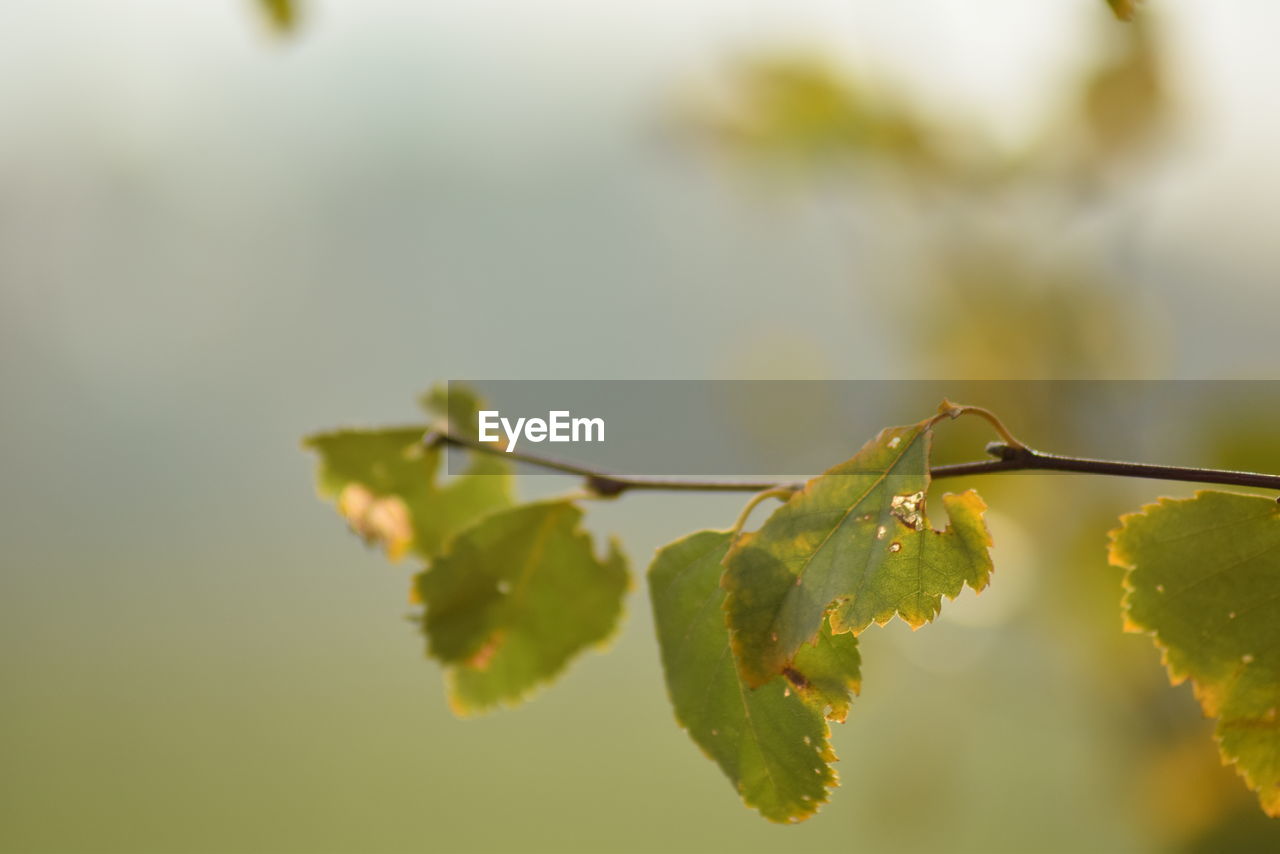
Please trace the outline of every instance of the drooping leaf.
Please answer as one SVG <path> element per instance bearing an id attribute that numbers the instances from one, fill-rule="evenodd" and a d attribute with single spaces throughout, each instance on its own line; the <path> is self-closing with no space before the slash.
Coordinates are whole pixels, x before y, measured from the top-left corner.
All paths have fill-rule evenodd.
<path id="1" fill-rule="evenodd" d="M 1217 719 L 1215 735 L 1224 761 L 1235 766 L 1269 815 L 1280 817 L 1280 504 L 1270 498 L 1203 490 L 1190 500 L 1164 499 L 1122 519 L 1122 527 L 1112 533 L 1110 560 L 1126 570 L 1123 606 L 1128 630 L 1153 634 L 1173 685 L 1189 679 L 1206 715 Z"/>
<path id="2" fill-rule="evenodd" d="M 467 472 L 442 484 L 437 477 L 444 451 L 438 446 L 428 447 L 421 442 L 428 428 L 421 426 L 375 430 L 342 430 L 308 437 L 303 444 L 320 455 L 317 478 L 320 495 L 335 499 L 339 511 L 365 540 L 383 546 L 392 561 L 410 552 L 427 559 L 438 553 L 453 535 L 486 514 L 511 504 L 511 479 L 504 460 L 477 454 Z"/>
<path id="3" fill-rule="evenodd" d="M 988 549 L 991 544 L 982 516 L 986 506 L 974 491 L 942 497 L 951 522 L 944 532 L 931 529 L 926 516 L 932 419 L 910 426 L 887 428 L 852 458 L 813 479 L 770 516 L 757 532 L 739 537 L 726 556 L 723 583 L 728 592 L 725 607 L 736 659 L 748 684 L 762 685 L 789 666 L 803 645 L 814 642 L 829 610 L 833 632 L 859 632 L 872 622 L 883 623 L 896 614 L 915 628 L 936 617 L 943 594 L 954 599 L 966 583 L 976 591 L 986 587 L 992 567 Z"/>
<path id="4" fill-rule="evenodd" d="M 625 559 L 614 542 L 603 560 L 595 557 L 590 536 L 578 527 L 583 513 L 569 501 L 547 501 L 520 506 L 488 516 L 456 537 L 444 554 L 416 579 L 417 592 L 426 609 L 423 623 L 430 654 L 448 665 L 451 702 L 458 714 L 473 714 L 522 700 L 533 688 L 554 678 L 582 649 L 605 642 L 615 632 L 629 580 Z"/>
<path id="5" fill-rule="evenodd" d="M 827 719 L 843 720 L 860 677 L 856 639 L 850 634 L 834 636 L 824 627 L 816 646 L 802 649 L 791 669 L 754 690 L 743 683 L 733 660 L 722 609 L 721 564 L 733 538 L 731 532 L 699 531 L 660 549 L 649 570 L 648 580 L 667 686 L 679 723 L 734 784 L 745 802 L 773 821 L 800 821 L 816 812 L 838 780 L 830 764 L 837 759 L 830 745 Z"/>

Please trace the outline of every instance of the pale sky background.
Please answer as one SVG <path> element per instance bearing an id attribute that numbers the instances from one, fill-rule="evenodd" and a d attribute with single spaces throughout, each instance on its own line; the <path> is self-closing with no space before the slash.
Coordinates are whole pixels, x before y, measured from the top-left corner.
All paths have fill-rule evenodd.
<path id="1" fill-rule="evenodd" d="M 178 370 L 186 357 L 205 362 L 254 300 L 269 299 L 254 274 L 270 268 L 274 291 L 291 288 L 297 301 L 324 289 L 307 264 L 324 266 L 349 293 L 394 291 L 434 292 L 430 339 L 412 350 L 452 375 L 733 376 L 742 344 L 721 340 L 734 325 L 815 329 L 819 363 L 806 368 L 840 378 L 850 355 L 837 338 L 869 342 L 856 360 L 878 374 L 874 328 L 840 336 L 849 314 L 828 310 L 846 300 L 858 261 L 843 250 L 846 223 L 821 210 L 741 198 L 731 178 L 654 140 L 677 94 L 743 50 L 777 45 L 823 48 L 853 70 L 909 86 L 922 102 L 956 115 L 981 116 L 1003 138 L 1016 143 L 1063 97 L 1064 82 L 1100 41 L 1094 0 L 905 0 L 901 2 L 531 3 L 315 2 L 298 40 L 274 45 L 241 2 L 57 4 L 7 0 L 0 8 L 0 147 L 6 229 L 5 313 L 83 372 L 160 370 L 141 348 L 153 336 L 177 335 L 184 346 L 167 349 L 163 369 Z M 1280 248 L 1268 237 L 1278 214 L 1280 111 L 1270 109 L 1280 64 L 1271 42 L 1280 14 L 1274 3 L 1174 1 L 1154 4 L 1187 120 L 1172 163 L 1153 178 L 1143 196 L 1141 262 L 1148 288 L 1164 299 L 1178 343 L 1163 376 L 1258 376 L 1250 337 L 1263 334 L 1258 307 L 1279 301 L 1271 278 Z M 453 312 L 485 308 L 499 340 L 535 319 L 547 337 L 606 343 L 586 366 L 568 368 L 560 356 L 523 353 L 516 366 L 501 347 L 462 356 L 441 320 L 445 301 Z M 113 228 L 146 228 L 130 217 L 131 206 L 183 233 L 153 246 L 108 289 L 113 265 L 95 254 L 106 243 L 128 256 Z M 579 310 L 601 328 L 640 325 L 691 347 L 638 355 L 584 326 Z M 322 257 L 331 227 L 347 230 L 352 269 L 337 271 Z M 397 262 L 401 246 L 445 242 L 430 272 Z M 614 287 L 608 303 L 565 309 L 546 298 Z M 735 306 L 687 293 L 731 276 L 738 278 Z M 99 261 L 97 278 L 61 275 L 81 259 Z M 165 309 L 182 314 L 181 332 L 153 328 Z M 1229 322 L 1238 329 L 1225 340 L 1190 328 Z M 194 288 L 188 267 L 198 264 L 218 287 Z M 207 258 L 197 259 L 173 243 L 198 236 Z M 558 251 L 592 232 L 610 245 Z M 776 298 L 782 274 L 801 285 Z M 129 291 L 158 311 L 137 312 Z M 160 294 L 148 271 L 168 281 Z M 506 293 L 495 306 L 483 291 Z"/>

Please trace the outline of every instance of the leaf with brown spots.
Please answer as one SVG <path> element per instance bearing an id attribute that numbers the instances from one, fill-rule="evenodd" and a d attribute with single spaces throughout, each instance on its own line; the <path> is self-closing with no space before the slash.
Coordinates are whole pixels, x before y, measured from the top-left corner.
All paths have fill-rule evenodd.
<path id="1" fill-rule="evenodd" d="M 1204 490 L 1191 499 L 1163 499 L 1121 519 L 1122 527 L 1112 533 L 1110 562 L 1125 568 L 1123 607 L 1128 631 L 1151 633 L 1173 684 L 1189 680 L 1206 715 L 1217 719 L 1215 734 L 1224 763 L 1233 764 L 1271 817 L 1280 814 L 1280 505 L 1271 498 Z"/>
<path id="2" fill-rule="evenodd" d="M 427 560 L 439 552 L 452 536 L 488 513 L 511 505 L 511 478 L 506 460 L 486 455 L 474 455 L 466 472 L 442 484 L 438 480 L 444 452 L 439 446 L 425 447 L 421 441 L 429 426 L 417 426 L 371 430 L 351 429 L 313 435 L 303 440 L 304 447 L 318 454 L 317 484 L 321 496 L 335 500 L 338 510 L 365 542 L 382 545 L 393 562 L 410 553 Z M 443 395 L 434 404 L 442 414 L 446 405 Z"/>
<path id="3" fill-rule="evenodd" d="M 762 685 L 791 665 L 805 644 L 814 644 L 829 612 L 833 633 L 859 632 L 873 622 L 884 623 L 896 614 L 915 628 L 933 619 L 940 610 L 942 595 L 954 599 L 966 583 L 976 591 L 986 587 L 992 568 L 982 500 L 973 491 L 941 498 L 951 520 L 944 532 L 931 529 L 926 513 L 933 418 L 911 426 L 888 428 L 864 446 L 854 457 L 813 479 L 768 518 L 758 531 L 738 537 L 725 559 L 726 614 L 737 662 L 748 685 Z"/>
<path id="4" fill-rule="evenodd" d="M 722 609 L 721 563 L 733 537 L 730 532 L 700 531 L 661 548 L 649 570 L 648 581 L 667 687 L 678 720 L 698 746 L 721 767 L 744 801 L 773 822 L 797 822 L 815 813 L 837 781 L 827 719 L 843 720 L 859 683 L 859 659 L 856 640 L 851 634 L 833 636 L 824 629 L 816 646 L 804 648 L 786 673 L 753 690 L 744 684 L 733 661 Z"/>
<path id="5" fill-rule="evenodd" d="M 625 559 L 613 542 L 603 560 L 595 557 L 590 536 L 578 527 L 583 512 L 568 501 L 549 501 L 523 505 L 491 515 L 459 535 L 430 568 L 416 577 L 417 592 L 426 609 L 423 622 L 430 654 L 447 665 L 452 707 L 464 716 L 521 701 L 537 686 L 554 678 L 585 648 L 606 642 L 618 624 L 629 579 Z"/>

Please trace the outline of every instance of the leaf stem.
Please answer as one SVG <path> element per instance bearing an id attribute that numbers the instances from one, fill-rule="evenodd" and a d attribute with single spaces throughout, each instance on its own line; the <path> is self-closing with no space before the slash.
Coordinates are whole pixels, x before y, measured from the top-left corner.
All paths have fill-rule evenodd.
<path id="1" fill-rule="evenodd" d="M 761 503 L 770 498 L 776 498 L 784 502 L 790 499 L 798 489 L 799 485 L 784 485 L 765 490 L 754 496 L 744 507 L 732 528 L 732 532 L 735 537 L 740 533 L 748 520 L 752 511 Z"/>
<path id="2" fill-rule="evenodd" d="M 1208 468 L 1172 466 L 1056 455 L 1005 442 L 988 444 L 986 449 L 995 459 L 936 466 L 930 470 L 933 479 L 1018 471 L 1056 471 L 1198 483 L 1209 483 L 1276 490 L 1280 490 L 1280 475 Z M 551 458 L 519 452 L 508 452 L 487 443 L 447 432 L 427 431 L 422 441 L 429 446 L 447 444 L 582 478 L 587 489 L 598 497 L 615 497 L 629 491 L 762 492 L 800 489 L 804 484 L 769 481 L 708 480 L 611 474 L 592 468 Z"/>
<path id="3" fill-rule="evenodd" d="M 1018 449 L 1026 449 L 1026 445 L 1014 436 L 998 416 L 984 407 L 969 405 L 960 405 L 944 399 L 939 408 L 938 414 L 931 420 L 930 425 L 945 417 L 949 417 L 954 420 L 966 414 L 978 416 L 987 421 L 996 431 L 1008 446 Z"/>

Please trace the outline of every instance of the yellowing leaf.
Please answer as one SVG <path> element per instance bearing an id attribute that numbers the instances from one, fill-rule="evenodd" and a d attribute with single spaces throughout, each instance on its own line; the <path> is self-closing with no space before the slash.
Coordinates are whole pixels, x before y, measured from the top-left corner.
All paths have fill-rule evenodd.
<path id="1" fill-rule="evenodd" d="M 362 484 L 351 481 L 338 494 L 337 505 L 340 513 L 347 519 L 353 530 L 368 543 L 379 542 L 383 544 L 390 560 L 397 561 L 402 557 L 414 540 L 411 517 L 403 500 L 393 495 L 379 497 Z"/>
<path id="2" fill-rule="evenodd" d="M 425 447 L 421 441 L 428 427 L 422 426 L 376 430 L 344 430 L 307 437 L 304 446 L 319 453 L 318 486 L 321 495 L 335 499 L 340 512 L 366 541 L 382 545 L 393 561 L 410 551 L 426 559 L 437 553 L 451 536 L 485 514 L 511 504 L 511 480 L 504 461 L 489 457 L 477 457 L 468 472 L 441 485 L 437 479 L 443 452 L 439 447 Z"/>
<path id="3" fill-rule="evenodd" d="M 954 599 L 966 583 L 977 591 L 987 586 L 992 566 L 988 550 L 991 543 L 982 516 L 986 506 L 974 491 L 942 497 L 952 522 L 944 532 L 933 531 L 926 517 L 932 418 L 911 426 L 887 428 L 852 458 L 812 480 L 770 516 L 757 532 L 739 537 L 725 559 L 726 612 L 736 658 L 748 685 L 762 685 L 789 666 L 804 645 L 814 643 L 829 609 L 833 632 L 859 632 L 872 622 L 884 623 L 896 613 L 915 628 L 936 617 L 944 595 Z"/>
<path id="4" fill-rule="evenodd" d="M 449 666 L 450 699 L 456 712 L 465 715 L 520 701 L 535 687 L 554 678 L 581 650 L 608 640 L 619 620 L 623 595 L 629 585 L 626 561 L 614 543 L 603 561 L 594 555 L 590 536 L 578 527 L 583 512 L 568 501 L 549 501 L 518 506 L 489 516 L 457 536 L 444 554 L 416 579 L 418 596 L 425 605 L 424 627 L 430 654 Z"/>
<path id="5" fill-rule="evenodd" d="M 1122 519 L 1122 527 L 1112 533 L 1110 562 L 1126 569 L 1124 607 L 1128 630 L 1152 633 L 1173 685 L 1191 678 L 1196 695 L 1206 715 L 1217 718 L 1216 737 L 1224 762 L 1234 764 L 1269 815 L 1280 817 L 1280 504 L 1269 498 L 1204 490 L 1187 500 L 1164 499 Z"/>
<path id="6" fill-rule="evenodd" d="M 848 634 L 834 637 L 824 629 L 817 646 L 804 648 L 788 672 L 753 690 L 742 682 L 732 656 L 722 610 L 721 564 L 733 538 L 730 532 L 701 531 L 661 548 L 649 570 L 648 580 L 667 686 L 679 723 L 734 784 L 745 802 L 773 821 L 800 821 L 816 812 L 838 780 L 830 764 L 837 759 L 830 745 L 827 718 L 843 720 L 859 678 L 859 659 L 855 638 Z"/>

